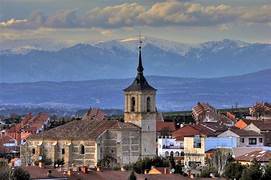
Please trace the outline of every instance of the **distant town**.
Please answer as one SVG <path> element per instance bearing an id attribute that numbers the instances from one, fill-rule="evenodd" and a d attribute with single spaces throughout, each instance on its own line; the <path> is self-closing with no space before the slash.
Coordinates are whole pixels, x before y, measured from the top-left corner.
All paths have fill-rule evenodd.
<path id="1" fill-rule="evenodd" d="M 252 177 L 259 179 L 270 179 L 271 175 L 271 104 L 267 102 L 256 102 L 253 106 L 246 108 L 217 109 L 207 102 L 199 102 L 195 104 L 191 111 L 181 112 L 157 112 L 156 93 L 159 93 L 159 89 L 155 89 L 146 79 L 143 74 L 144 70 L 141 54 L 141 47 L 140 45 L 136 78 L 130 85 L 124 89 L 124 106 L 123 113 L 118 112 L 109 114 L 98 108 L 91 108 L 84 113 L 79 113 L 73 116 L 58 116 L 44 112 L 34 113 L 30 112 L 23 115 L 18 115 L 14 112 L 0 117 L 1 130 L 0 143 L 1 169 L 0 176 L 8 179 L 11 174 L 18 179 L 128 179 L 185 179 L 201 177 L 205 178 L 248 179 Z"/>

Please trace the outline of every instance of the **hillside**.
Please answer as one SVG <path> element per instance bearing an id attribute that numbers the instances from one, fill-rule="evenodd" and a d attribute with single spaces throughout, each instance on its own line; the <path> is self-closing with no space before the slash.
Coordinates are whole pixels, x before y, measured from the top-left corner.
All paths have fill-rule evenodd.
<path id="1" fill-rule="evenodd" d="M 271 78 L 271 69 L 245 75 L 221 78 L 198 79 L 194 78 L 180 78 L 172 77 L 152 76 L 146 77 L 154 87 L 158 89 L 157 96 L 158 109 L 166 111 L 175 110 L 190 110 L 193 105 L 199 101 L 206 101 L 218 108 L 231 107 L 237 103 L 240 106 L 249 106 L 253 104 L 257 101 L 271 101 L 271 83 L 269 83 Z M 132 79 L 113 79 L 109 80 L 100 80 L 80 81 L 74 82 L 70 81 L 64 82 L 45 82 L 23 83 L 0 83 L 0 104 L 27 105 L 25 106 L 36 105 L 51 107 L 82 108 L 91 106 L 105 108 L 113 108 L 122 109 L 124 100 L 122 90 L 132 82 Z"/>

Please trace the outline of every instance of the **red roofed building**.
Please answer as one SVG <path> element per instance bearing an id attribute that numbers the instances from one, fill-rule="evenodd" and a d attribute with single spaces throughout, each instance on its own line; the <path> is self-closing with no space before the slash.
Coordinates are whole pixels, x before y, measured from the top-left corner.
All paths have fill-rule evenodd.
<path id="1" fill-rule="evenodd" d="M 7 129 L 5 134 L 13 138 L 20 144 L 26 141 L 24 140 L 30 136 L 30 135 L 38 133 L 44 130 L 47 125 L 48 125 L 49 121 L 49 117 L 47 113 L 40 113 L 37 115 L 33 117 L 31 113 L 29 113 L 29 114 L 22 118 L 21 122 L 14 125 Z"/>
<path id="2" fill-rule="evenodd" d="M 255 160 L 262 165 L 266 165 L 270 162 L 271 158 L 271 151 L 267 151 L 264 150 L 260 151 L 256 151 L 250 152 L 240 156 L 239 156 L 234 159 L 242 164 L 246 165 L 250 165 L 253 160 Z"/>
<path id="3" fill-rule="evenodd" d="M 169 136 L 173 133 L 172 132 L 176 130 L 175 123 L 173 122 L 169 122 L 157 121 L 156 123 L 156 127 L 157 137 L 160 136 Z"/>

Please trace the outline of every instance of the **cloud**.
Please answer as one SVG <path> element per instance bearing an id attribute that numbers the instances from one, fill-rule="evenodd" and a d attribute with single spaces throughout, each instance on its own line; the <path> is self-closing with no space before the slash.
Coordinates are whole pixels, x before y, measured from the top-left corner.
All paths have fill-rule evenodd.
<path id="1" fill-rule="evenodd" d="M 255 23 L 271 23 L 271 5 L 264 5 L 258 8 L 254 8 L 253 10 L 248 10 L 243 13 L 240 18 L 242 20 L 246 22 Z"/>
<path id="2" fill-rule="evenodd" d="M 181 1 L 171 0 L 169 1 L 155 3 L 148 8 L 138 3 L 127 3 L 116 5 L 91 9 L 87 12 L 78 14 L 77 10 L 64 10 L 58 11 L 52 15 L 46 16 L 40 12 L 33 12 L 29 19 L 18 20 L 14 19 L 7 20 L 3 22 L 0 22 L 0 27 L 4 28 L 27 29 L 33 29 L 42 27 L 57 28 L 102 28 L 106 29 L 119 28 L 126 28 L 138 26 L 156 26 L 160 27 L 172 25 L 177 26 L 220 26 L 223 30 L 223 24 L 228 24 L 233 22 L 256 23 L 271 23 L 271 6 L 267 5 L 260 7 L 255 7 L 252 9 L 244 7 L 233 7 L 225 4 L 213 5 L 203 5 L 203 4 L 186 1 Z"/>
<path id="3" fill-rule="evenodd" d="M 18 20 L 17 18 L 17 20 L 13 18 L 11 19 L 10 19 L 6 21 L 0 22 L 0 27 L 9 27 L 20 24 L 23 24 L 27 22 L 27 19 Z"/>

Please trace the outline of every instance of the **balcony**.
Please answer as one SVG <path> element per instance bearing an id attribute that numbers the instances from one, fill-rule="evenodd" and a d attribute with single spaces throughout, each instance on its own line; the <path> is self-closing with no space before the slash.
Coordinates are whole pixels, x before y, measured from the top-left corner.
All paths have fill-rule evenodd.
<path id="1" fill-rule="evenodd" d="M 185 147 L 178 145 L 180 146 L 168 145 L 170 146 L 163 145 L 162 149 L 182 149 Z"/>

